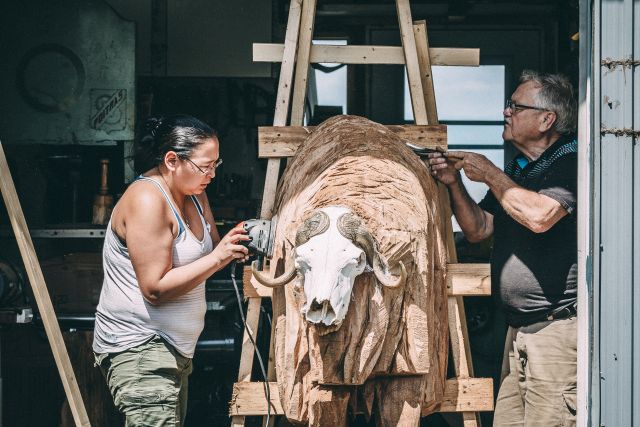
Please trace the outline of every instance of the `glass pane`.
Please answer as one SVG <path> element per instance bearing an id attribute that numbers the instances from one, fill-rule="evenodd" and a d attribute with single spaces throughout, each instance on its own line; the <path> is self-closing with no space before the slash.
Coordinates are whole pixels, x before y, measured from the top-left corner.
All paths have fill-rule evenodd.
<path id="1" fill-rule="evenodd" d="M 341 106 L 343 113 L 347 113 L 347 66 L 342 67 L 329 73 L 313 69 L 317 91 L 317 105 L 332 106 Z M 314 40 L 313 44 L 318 45 L 322 44 L 339 45 L 347 45 L 347 40 Z M 321 63 L 322 66 L 333 67 L 339 65 L 334 63 Z"/>
<path id="2" fill-rule="evenodd" d="M 503 119 L 502 113 L 504 103 L 505 67 L 501 65 L 484 65 L 477 67 L 453 66 L 436 66 L 432 67 L 437 107 L 439 120 L 443 121 L 450 120 L 463 120 L 494 121 Z M 408 121 L 414 120 L 407 80 L 405 72 L 405 86 L 404 119 Z"/>
<path id="3" fill-rule="evenodd" d="M 503 142 L 502 137 L 503 126 L 495 125 L 447 125 L 448 145 L 450 146 L 458 144 L 467 145 L 498 145 L 502 146 Z"/>

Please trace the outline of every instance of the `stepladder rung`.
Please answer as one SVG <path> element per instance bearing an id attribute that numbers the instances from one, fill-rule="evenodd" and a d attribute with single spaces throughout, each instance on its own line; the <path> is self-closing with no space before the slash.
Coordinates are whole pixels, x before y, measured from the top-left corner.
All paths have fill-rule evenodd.
<path id="1" fill-rule="evenodd" d="M 293 156 L 298 149 L 315 129 L 313 126 L 292 126 L 270 127 L 263 126 L 258 128 L 258 139 L 259 149 L 258 156 L 261 158 L 280 158 Z M 447 130 L 445 125 L 429 125 L 425 126 L 409 125 L 388 125 L 387 128 L 394 133 L 404 141 L 408 142 L 420 147 L 435 149 L 446 149 L 447 145 Z"/>
<path id="2" fill-rule="evenodd" d="M 489 378 L 454 378 L 446 381 L 443 399 L 437 411 L 442 412 L 480 412 L 493 410 L 493 380 Z M 264 384 L 260 382 L 240 382 L 235 384 L 230 405 L 230 416 L 267 415 L 267 402 L 264 390 Z M 271 401 L 271 415 L 280 415 L 284 413 L 279 397 L 277 383 L 268 383 Z"/>
<path id="3" fill-rule="evenodd" d="M 446 281 L 448 296 L 489 296 L 491 293 L 491 285 L 490 268 L 489 264 L 453 263 L 455 264 L 448 264 L 448 269 Z M 243 290 L 245 298 L 260 298 L 271 297 L 272 293 L 272 289 L 261 284 L 253 278 L 250 266 L 245 266 L 243 273 Z"/>
<path id="4" fill-rule="evenodd" d="M 310 63 L 368 64 L 377 65 L 401 65 L 405 63 L 402 47 L 398 46 L 375 46 L 369 45 L 365 46 L 349 45 L 312 45 L 310 53 Z M 473 48 L 429 48 L 431 64 L 441 66 L 479 66 L 480 50 Z M 285 47 L 283 44 L 261 43 L 253 43 L 253 62 L 271 62 L 276 63 L 282 61 Z"/>

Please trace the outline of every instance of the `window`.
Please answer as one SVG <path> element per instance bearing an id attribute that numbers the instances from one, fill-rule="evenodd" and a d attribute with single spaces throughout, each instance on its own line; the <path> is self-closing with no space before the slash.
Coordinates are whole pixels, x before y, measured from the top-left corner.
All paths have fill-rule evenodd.
<path id="1" fill-rule="evenodd" d="M 448 145 L 450 150 L 461 150 L 477 152 L 484 155 L 500 169 L 504 169 L 504 149 L 501 136 L 503 128 L 503 110 L 505 95 L 505 67 L 501 65 L 485 65 L 478 67 L 446 66 L 434 66 L 432 70 L 439 122 L 448 126 Z M 483 198 L 488 189 L 487 185 L 470 181 L 463 175 L 463 181 L 471 197 L 477 202 Z M 407 80 L 405 72 L 404 120 L 413 121 L 413 114 Z M 454 220 L 454 231 L 461 231 L 458 225 Z"/>
<path id="2" fill-rule="evenodd" d="M 329 63 L 320 63 L 314 64 L 309 77 L 308 101 L 306 121 L 310 121 L 309 117 L 317 124 L 330 116 L 337 114 L 347 114 L 347 67 L 345 64 Z M 313 45 L 346 45 L 348 40 L 313 40 Z"/>

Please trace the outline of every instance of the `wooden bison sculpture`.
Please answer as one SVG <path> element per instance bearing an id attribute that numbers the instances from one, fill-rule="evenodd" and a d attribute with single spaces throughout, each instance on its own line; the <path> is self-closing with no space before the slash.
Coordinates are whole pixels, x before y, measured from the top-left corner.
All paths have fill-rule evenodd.
<path id="1" fill-rule="evenodd" d="M 273 288 L 276 372 L 281 404 L 289 421 L 317 426 L 340 426 L 348 424 L 349 414 L 363 413 L 377 418 L 379 425 L 418 425 L 420 416 L 436 409 L 443 396 L 446 373 L 448 337 L 445 275 L 447 259 L 437 197 L 437 186 L 423 163 L 400 138 L 384 126 L 356 116 L 337 116 L 318 126 L 299 149 L 285 170 L 274 208 L 277 218 L 271 273 L 253 271 L 257 281 Z"/>

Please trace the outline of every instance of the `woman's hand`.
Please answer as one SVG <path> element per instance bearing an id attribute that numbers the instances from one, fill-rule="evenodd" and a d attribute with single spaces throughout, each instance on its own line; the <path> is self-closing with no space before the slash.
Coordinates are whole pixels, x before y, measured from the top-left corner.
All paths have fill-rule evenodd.
<path id="1" fill-rule="evenodd" d="M 245 261 L 249 258 L 249 252 L 247 247 L 243 246 L 240 242 L 245 241 L 249 241 L 250 237 L 246 233 L 244 229 L 240 224 L 227 233 L 220 241 L 213 252 L 224 266 L 234 260 Z"/>

